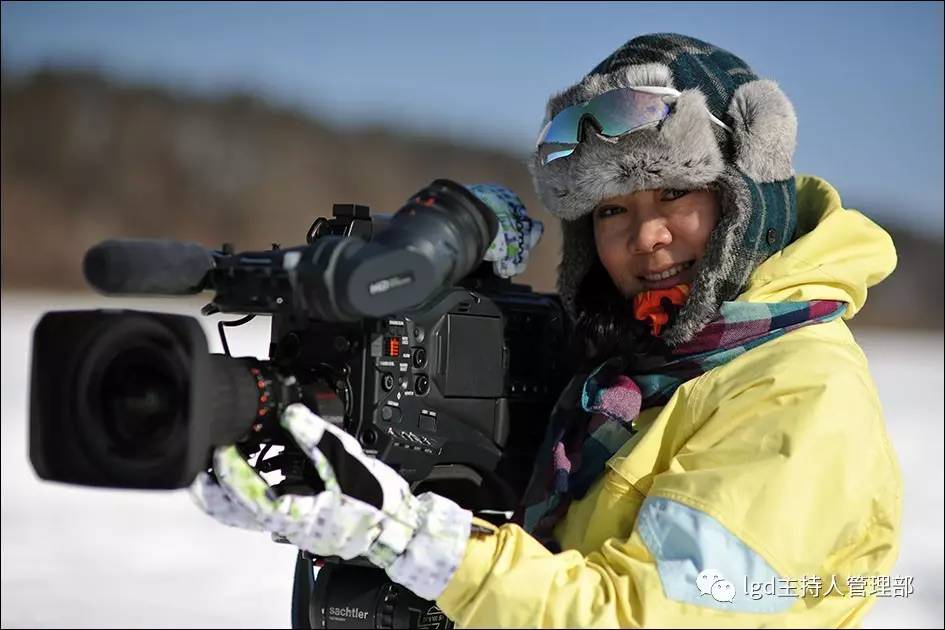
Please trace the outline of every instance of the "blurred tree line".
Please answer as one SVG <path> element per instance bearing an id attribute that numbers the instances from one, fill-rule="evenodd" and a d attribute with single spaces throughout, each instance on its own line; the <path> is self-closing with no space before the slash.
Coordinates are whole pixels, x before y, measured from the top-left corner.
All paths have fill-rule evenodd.
<path id="1" fill-rule="evenodd" d="M 3 289 L 86 290 L 81 273 L 81 258 L 88 247 L 108 237 L 161 237 L 192 241 L 216 248 L 231 241 L 237 250 L 266 249 L 274 242 L 289 246 L 303 243 L 306 230 L 316 216 L 330 216 L 332 203 L 355 202 L 370 205 L 373 212 L 394 213 L 412 193 L 441 176 L 465 183 L 498 183 L 520 194 L 531 215 L 545 222 L 546 232 L 521 281 L 543 291 L 553 291 L 560 246 L 558 223 L 538 204 L 523 156 L 375 127 L 342 130 L 295 111 L 278 108 L 245 93 L 218 99 L 185 96 L 163 89 L 118 84 L 85 72 L 47 70 L 22 77 L 2 76 L 2 135 L 0 141 L 2 176 Z M 943 308 L 943 241 L 886 224 L 901 258 L 895 275 L 871 291 L 868 307 L 855 319 L 855 325 L 883 325 L 941 329 Z"/>

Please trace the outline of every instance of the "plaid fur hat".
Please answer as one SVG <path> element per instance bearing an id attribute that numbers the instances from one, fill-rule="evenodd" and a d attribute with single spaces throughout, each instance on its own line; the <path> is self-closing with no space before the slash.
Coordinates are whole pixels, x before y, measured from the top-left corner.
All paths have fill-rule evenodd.
<path id="1" fill-rule="evenodd" d="M 563 248 L 557 285 L 566 310 L 574 319 L 576 291 L 596 258 L 591 211 L 601 200 L 641 190 L 663 188 L 716 190 L 720 200 L 721 216 L 709 239 L 703 259 L 698 264 L 690 296 L 673 324 L 660 337 L 671 348 L 689 340 L 716 315 L 722 302 L 737 297 L 757 265 L 792 241 L 796 223 L 796 202 L 793 160 L 796 138 L 796 118 L 793 107 L 774 81 L 760 79 L 741 59 L 726 51 L 696 39 L 678 34 L 651 34 L 632 39 L 609 56 L 579 82 L 549 99 L 543 125 L 565 108 L 585 102 L 606 91 L 631 86 L 671 87 L 682 92 L 669 116 L 658 127 L 638 130 L 618 138 L 607 138 L 590 129 L 571 156 L 542 165 L 539 149 L 531 157 L 529 166 L 539 197 L 549 211 L 562 220 Z M 712 123 L 705 108 L 733 130 L 733 134 Z"/>

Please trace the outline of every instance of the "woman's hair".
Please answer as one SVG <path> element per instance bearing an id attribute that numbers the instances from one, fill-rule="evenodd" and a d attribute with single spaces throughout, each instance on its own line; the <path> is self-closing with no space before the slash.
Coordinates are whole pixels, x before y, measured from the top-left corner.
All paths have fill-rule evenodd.
<path id="1" fill-rule="evenodd" d="M 573 351 L 578 364 L 582 369 L 592 369 L 611 357 L 622 356 L 631 360 L 638 357 L 658 355 L 666 356 L 670 351 L 660 338 L 652 335 L 647 323 L 637 320 L 634 315 L 633 298 L 624 296 L 616 287 L 599 259 L 596 259 L 579 285 L 574 301 L 576 316 L 574 334 L 575 345 Z M 679 311 L 666 300 L 663 305 L 670 317 L 670 325 Z"/>

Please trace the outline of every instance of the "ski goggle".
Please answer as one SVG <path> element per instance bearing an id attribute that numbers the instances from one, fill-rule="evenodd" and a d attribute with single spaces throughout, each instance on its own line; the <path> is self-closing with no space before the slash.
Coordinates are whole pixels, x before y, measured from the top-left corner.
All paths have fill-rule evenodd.
<path id="1" fill-rule="evenodd" d="M 583 122 L 588 118 L 601 135 L 608 137 L 619 137 L 634 131 L 655 126 L 669 116 L 671 105 L 682 94 L 673 88 L 644 86 L 638 87 L 619 88 L 598 95 L 586 103 L 575 105 L 564 109 L 545 125 L 538 137 L 536 148 L 540 148 L 544 145 L 562 145 L 553 147 L 540 159 L 543 166 L 555 160 L 571 155 L 581 140 Z M 731 133 L 731 129 L 707 110 L 710 120 Z"/>

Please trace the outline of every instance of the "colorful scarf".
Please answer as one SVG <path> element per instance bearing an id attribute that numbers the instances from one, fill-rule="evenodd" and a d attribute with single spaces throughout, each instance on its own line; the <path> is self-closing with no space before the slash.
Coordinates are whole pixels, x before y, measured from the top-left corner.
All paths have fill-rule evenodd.
<path id="1" fill-rule="evenodd" d="M 833 320 L 843 314 L 847 304 L 834 301 L 775 303 L 724 302 L 716 319 L 711 322 L 691 341 L 674 349 L 670 357 L 657 359 L 649 364 L 629 367 L 626 358 L 616 357 L 608 360 L 588 375 L 577 375 L 566 387 L 554 409 L 518 516 L 518 522 L 551 550 L 557 551 L 558 547 L 552 536 L 553 529 L 566 512 L 572 500 L 581 499 L 604 470 L 607 462 L 635 433 L 634 422 L 642 410 L 665 404 L 680 385 L 741 355 L 751 349 L 799 327 Z"/>

